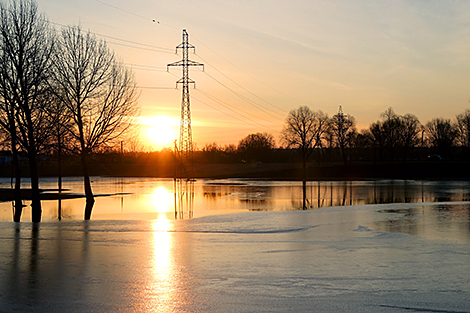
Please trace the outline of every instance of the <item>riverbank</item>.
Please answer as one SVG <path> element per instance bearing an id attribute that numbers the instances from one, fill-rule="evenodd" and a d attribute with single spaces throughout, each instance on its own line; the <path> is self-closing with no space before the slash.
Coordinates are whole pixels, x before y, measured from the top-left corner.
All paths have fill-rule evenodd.
<path id="1" fill-rule="evenodd" d="M 410 161 L 406 163 L 373 163 L 361 162 L 345 165 L 341 163 L 308 163 L 306 176 L 308 180 L 352 180 L 375 179 L 470 179 L 470 162 L 438 161 Z M 195 164 L 191 176 L 195 178 L 248 178 L 282 180 L 302 180 L 302 167 L 300 163 L 241 163 L 239 164 Z M 173 163 L 143 163 L 139 164 L 90 164 L 90 172 L 92 176 L 137 177 L 148 177 L 171 178 L 175 177 L 175 169 Z M 62 176 L 82 176 L 81 167 L 74 165 L 63 165 Z M 41 165 L 39 169 L 40 177 L 53 177 L 57 175 L 57 166 Z M 1 177 L 9 177 L 11 173 L 11 167 L 1 166 L 0 171 Z M 28 168 L 23 168 L 23 177 L 28 177 Z"/>

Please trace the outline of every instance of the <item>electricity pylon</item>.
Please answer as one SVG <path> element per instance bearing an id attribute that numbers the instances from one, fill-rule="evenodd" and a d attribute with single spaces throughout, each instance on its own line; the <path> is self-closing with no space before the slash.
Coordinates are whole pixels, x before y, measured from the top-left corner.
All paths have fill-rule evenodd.
<path id="1" fill-rule="evenodd" d="M 193 49 L 195 53 L 195 47 L 189 43 L 189 36 L 185 28 L 184 30 L 183 28 L 182 43 L 176 47 L 176 53 L 178 53 L 178 49 L 182 49 L 183 55 L 182 60 L 168 64 L 167 71 L 170 66 L 182 66 L 182 78 L 177 81 L 177 84 L 182 84 L 182 95 L 181 112 L 180 133 L 178 147 L 180 157 L 182 163 L 192 163 L 193 151 L 190 104 L 189 85 L 196 82 L 189 78 L 189 66 L 204 66 L 204 64 L 189 60 L 189 49 Z"/>

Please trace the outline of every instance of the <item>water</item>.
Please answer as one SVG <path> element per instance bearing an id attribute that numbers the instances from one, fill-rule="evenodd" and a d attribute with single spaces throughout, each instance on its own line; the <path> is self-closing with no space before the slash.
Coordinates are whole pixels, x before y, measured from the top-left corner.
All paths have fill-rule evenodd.
<path id="1" fill-rule="evenodd" d="M 314 183 L 308 187 L 310 210 L 298 210 L 301 203 L 301 185 L 296 182 L 264 182 L 240 180 L 208 180 L 194 182 L 193 209 L 175 213 L 172 180 L 94 178 L 94 189 L 98 194 L 125 193 L 113 196 L 98 197 L 92 221 L 82 221 L 83 199 L 63 201 L 68 219 L 56 221 L 57 201 L 51 201 L 44 215 L 45 222 L 35 225 L 27 223 L 0 222 L 0 312 L 292 312 L 470 312 L 470 220 L 467 182 L 393 181 L 338 182 Z M 65 183 L 70 192 L 80 192 L 82 187 L 76 178 Z M 41 188 L 52 186 L 54 182 L 43 182 Z"/>
<path id="2" fill-rule="evenodd" d="M 172 179 L 126 178 L 92 177 L 92 185 L 96 198 L 92 219 L 136 219 L 143 220 L 154 219 L 163 214 L 169 219 L 185 219 L 217 214 L 238 213 L 252 211 L 288 211 L 302 209 L 302 188 L 300 182 L 286 181 L 263 181 L 236 179 L 216 180 L 196 180 L 193 186 L 175 186 Z M 382 180 L 380 181 L 353 181 L 309 182 L 307 186 L 307 203 L 309 209 L 325 207 L 395 203 L 413 203 L 458 202 L 467 203 L 470 199 L 470 182 L 462 181 L 398 181 Z M 82 220 L 85 203 L 84 198 L 61 200 L 62 219 Z M 54 221 L 58 219 L 59 200 L 42 201 L 43 211 L 43 221 Z M 83 195 L 83 183 L 81 177 L 69 177 L 64 180 L 63 187 L 66 193 Z M 12 221 L 12 202 L 0 203 L 0 221 Z M 39 187 L 46 190 L 57 189 L 56 179 L 42 179 Z M 30 221 L 31 212 L 28 201 L 21 221 Z M 6 179 L 0 179 L 0 188 L 10 188 L 10 182 Z M 463 203 L 459 210 L 469 211 Z M 30 187 L 26 181 L 22 186 Z"/>

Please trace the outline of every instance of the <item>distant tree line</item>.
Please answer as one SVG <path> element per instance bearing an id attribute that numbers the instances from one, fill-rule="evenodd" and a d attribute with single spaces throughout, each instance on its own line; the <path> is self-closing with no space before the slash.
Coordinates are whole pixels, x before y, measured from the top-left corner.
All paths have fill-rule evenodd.
<path id="1" fill-rule="evenodd" d="M 435 118 L 423 125 L 414 114 L 397 115 L 391 107 L 379 115 L 379 119 L 371 124 L 368 128 L 357 131 L 355 117 L 344 113 L 341 106 L 338 113 L 330 117 L 321 111 L 314 111 L 305 105 L 289 112 L 283 127 L 278 146 L 270 133 L 257 133 L 248 135 L 240 140 L 238 145 L 230 144 L 222 147 L 216 143 L 206 144 L 196 155 L 196 162 L 218 163 L 257 162 L 300 162 L 305 166 L 310 161 L 323 162 L 339 161 L 346 165 L 353 161 L 390 162 L 401 162 L 405 163 L 411 159 L 433 158 L 438 159 L 446 158 L 463 159 L 468 158 L 470 151 L 470 108 L 459 114 L 454 120 L 439 118 Z"/>
<path id="2" fill-rule="evenodd" d="M 87 166 L 89 154 L 114 144 L 118 138 L 128 132 L 138 111 L 136 87 L 132 72 L 123 66 L 115 55 L 107 46 L 105 42 L 89 32 L 83 31 L 80 26 L 68 26 L 57 32 L 50 24 L 45 16 L 39 13 L 36 3 L 32 0 L 12 0 L 0 3 L 0 127 L 5 144 L 11 150 L 15 172 L 14 222 L 19 222 L 22 214 L 22 204 L 20 192 L 21 174 L 20 155 L 26 155 L 28 160 L 32 193 L 32 222 L 41 221 L 41 206 L 39 190 L 38 161 L 38 154 L 57 154 L 60 168 L 60 157 L 63 152 L 80 154 L 83 171 L 86 198 L 85 219 L 90 219 L 94 200 Z M 59 191 L 61 187 L 59 179 Z"/>

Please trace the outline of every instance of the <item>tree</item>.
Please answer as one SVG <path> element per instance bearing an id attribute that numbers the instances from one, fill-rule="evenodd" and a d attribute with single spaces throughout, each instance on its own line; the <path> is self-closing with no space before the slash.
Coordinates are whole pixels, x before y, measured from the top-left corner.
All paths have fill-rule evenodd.
<path id="1" fill-rule="evenodd" d="M 91 218 L 91 214 L 94 203 L 94 198 L 91 186 L 88 168 L 88 157 L 90 153 L 116 140 L 127 131 L 133 125 L 133 118 L 138 112 L 136 86 L 131 71 L 123 67 L 117 60 L 113 52 L 109 50 L 105 42 L 97 38 L 90 32 L 83 32 L 79 26 L 63 28 L 60 36 L 54 62 L 54 83 L 59 87 L 56 94 L 70 113 L 74 122 L 74 126 L 68 130 L 78 143 L 84 175 L 84 184 L 86 204 L 84 217 L 86 221 Z"/>
<path id="2" fill-rule="evenodd" d="M 403 149 L 405 163 L 409 150 L 419 142 L 419 136 L 418 136 L 422 129 L 421 125 L 416 116 L 412 114 L 398 115 L 394 112 L 392 108 L 388 108 L 385 112 L 381 113 L 381 120 L 372 123 L 369 129 L 369 133 L 374 144 L 374 156 L 377 146 L 379 150 L 379 159 L 382 160 L 384 150 L 388 149 L 391 164 L 395 158 L 395 153 L 398 148 Z"/>
<path id="3" fill-rule="evenodd" d="M 303 208 L 306 209 L 306 165 L 308 160 L 315 148 L 321 146 L 322 136 L 327 127 L 328 116 L 321 111 L 314 112 L 306 106 L 302 106 L 295 110 L 290 111 L 284 125 L 281 135 L 281 139 L 287 148 L 291 148 L 298 149 L 301 155 L 302 161 L 303 201 Z"/>
<path id="4" fill-rule="evenodd" d="M 470 148 L 470 109 L 466 109 L 463 113 L 458 114 L 456 117 L 457 121 L 458 133 L 458 141 L 461 146 L 467 149 Z"/>
<path id="5" fill-rule="evenodd" d="M 382 120 L 382 128 L 385 135 L 386 141 L 386 145 L 389 149 L 390 155 L 390 161 L 393 165 L 394 157 L 395 157 L 394 153 L 400 142 L 400 118 L 394 111 L 391 107 L 381 114 Z"/>
<path id="6" fill-rule="evenodd" d="M 2 104 L 2 109 L 5 117 L 1 126 L 7 129 L 10 134 L 12 151 L 15 156 L 18 143 L 24 148 L 28 156 L 31 178 L 32 200 L 31 205 L 33 222 L 40 222 L 42 213 L 39 191 L 39 181 L 37 163 L 37 155 L 41 145 L 47 138 L 48 129 L 45 124 L 48 101 L 47 103 L 45 94 L 49 91 L 48 84 L 53 48 L 52 35 L 46 18 L 38 13 L 37 4 L 31 0 L 12 1 L 8 4 L 0 4 L 0 85 Z M 15 205 L 15 221 L 19 221 L 21 214 L 21 209 Z M 18 174 L 17 180 L 21 179 Z"/>
<path id="7" fill-rule="evenodd" d="M 399 117 L 399 137 L 400 145 L 402 146 L 404 155 L 404 161 L 405 163 L 407 158 L 409 150 L 418 145 L 420 140 L 419 135 L 422 130 L 422 126 L 416 116 L 412 114 L 408 114 Z"/>
<path id="8" fill-rule="evenodd" d="M 330 119 L 330 127 L 333 133 L 333 142 L 340 148 L 342 155 L 344 164 L 347 165 L 346 149 L 349 145 L 351 135 L 355 132 L 355 121 L 354 117 L 344 114 L 340 105 L 339 112 Z"/>
<path id="9" fill-rule="evenodd" d="M 57 166 L 58 186 L 59 194 L 62 190 L 62 155 L 64 150 L 73 150 L 73 138 L 70 134 L 69 130 L 73 127 L 73 122 L 70 114 L 63 102 L 52 94 L 50 100 L 52 104 L 48 110 L 48 119 L 51 132 L 48 144 L 49 152 L 57 154 Z M 59 220 L 61 217 L 59 214 Z"/>
<path id="10" fill-rule="evenodd" d="M 458 130 L 456 125 L 452 123 L 450 119 L 438 118 L 434 118 L 426 124 L 427 139 L 432 147 L 436 149 L 436 152 L 442 155 L 448 155 L 449 151 L 454 145 L 456 141 L 458 133 Z"/>
<path id="11" fill-rule="evenodd" d="M 212 143 L 208 144 L 206 144 L 202 149 L 202 154 L 203 158 L 206 162 L 213 163 L 217 163 L 219 162 L 221 158 L 222 150 L 220 146 L 215 142 Z"/>
<path id="12" fill-rule="evenodd" d="M 265 133 L 257 133 L 248 135 L 240 140 L 238 146 L 238 151 L 241 155 L 243 159 L 249 162 L 264 161 L 269 160 L 270 155 L 275 146 L 274 138 L 271 134 Z"/>
<path id="13" fill-rule="evenodd" d="M 281 139 L 287 148 L 299 149 L 301 155 L 304 177 L 305 179 L 306 171 L 306 164 L 313 151 L 313 149 L 321 145 L 322 135 L 326 130 L 327 123 L 328 119 L 327 115 L 320 111 L 315 112 L 311 110 L 306 106 L 303 106 L 295 110 L 290 111 L 284 125 L 281 135 Z"/>
<path id="14" fill-rule="evenodd" d="M 378 147 L 379 151 L 379 160 L 382 160 L 383 156 L 383 151 L 386 144 L 386 136 L 382 121 L 378 121 L 371 124 L 367 133 L 367 135 L 371 140 L 373 144 L 374 152 L 374 165 L 377 159 L 376 155 L 376 151 Z"/>

